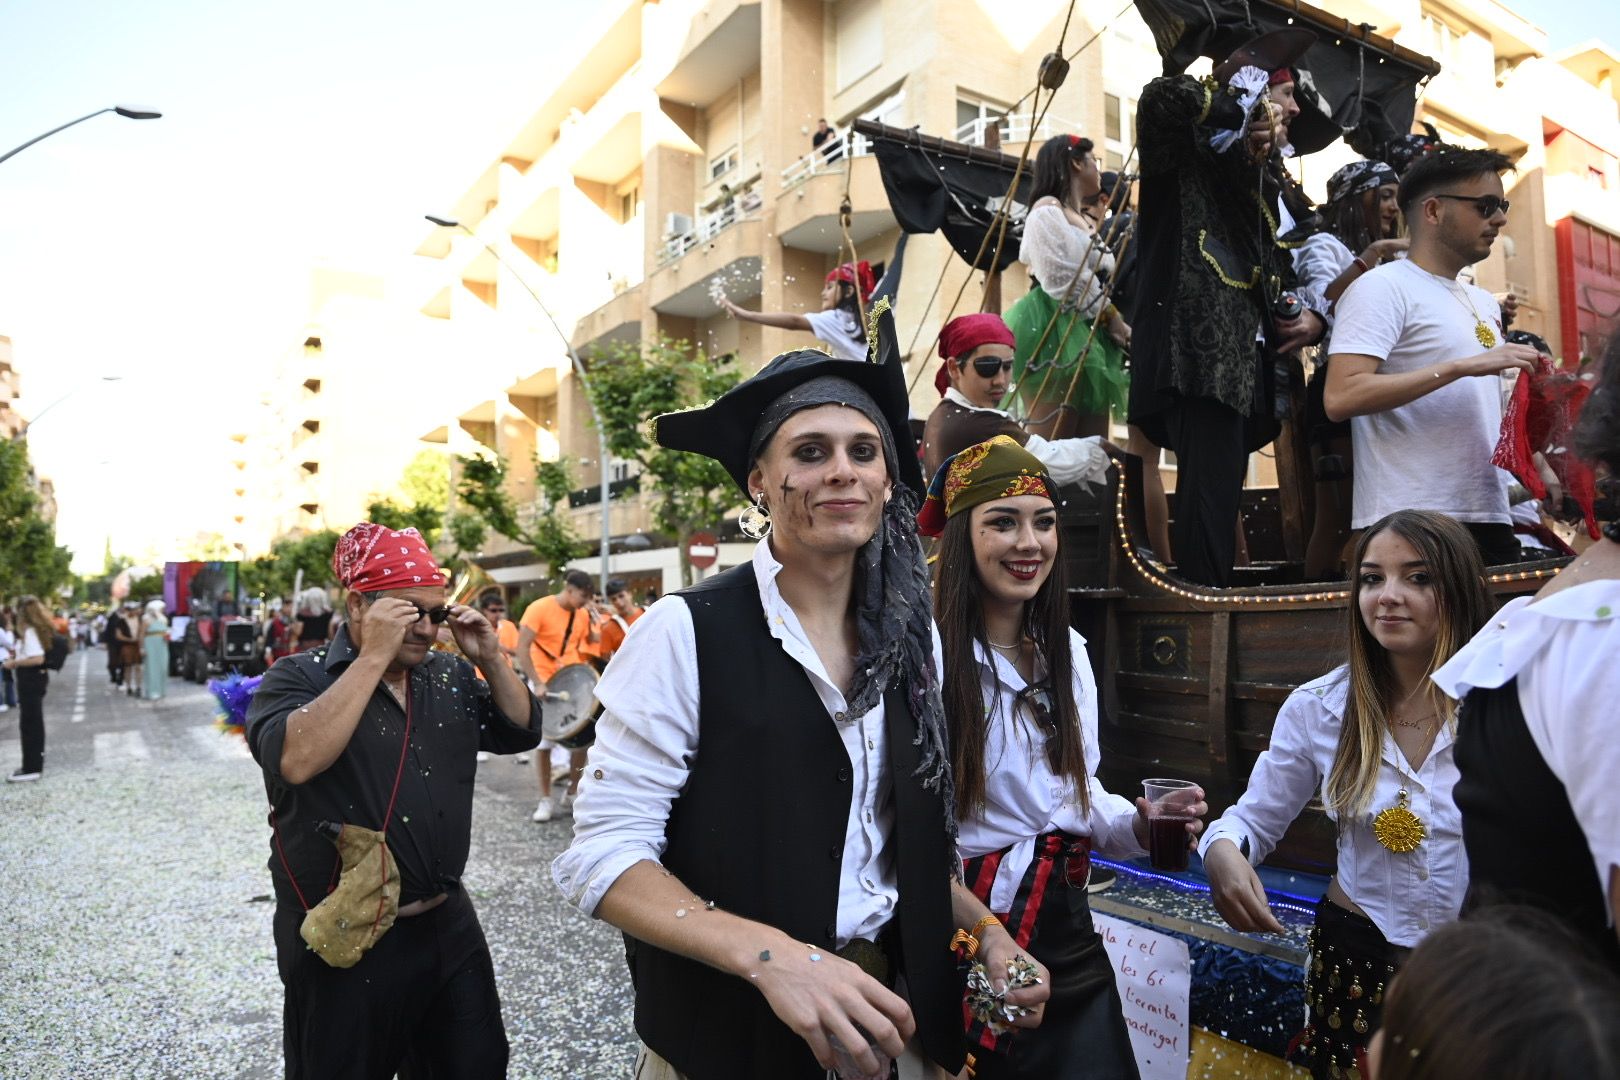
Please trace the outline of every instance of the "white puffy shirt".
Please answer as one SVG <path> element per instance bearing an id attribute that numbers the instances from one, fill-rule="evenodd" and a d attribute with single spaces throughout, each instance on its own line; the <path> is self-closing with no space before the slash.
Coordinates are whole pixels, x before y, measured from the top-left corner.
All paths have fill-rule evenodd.
<path id="1" fill-rule="evenodd" d="M 984 698 L 989 715 L 986 751 L 986 807 L 981 817 L 959 822 L 959 852 L 965 859 L 1012 847 L 1000 864 L 988 905 L 993 912 L 1009 912 L 1019 883 L 1033 860 L 1035 837 L 1055 829 L 1091 838 L 1097 854 L 1131 859 L 1145 854 L 1131 827 L 1137 811 L 1132 800 L 1107 792 L 1094 775 L 1099 762 L 1097 691 L 1082 635 L 1071 629 L 1074 674 L 1073 689 L 1079 715 L 1089 787 L 1090 816 L 1084 815 L 1074 781 L 1054 775 L 1045 752 L 1045 736 L 1027 710 L 1016 708 L 1016 696 L 1027 684 L 1013 663 L 976 645 Z"/>
<path id="2" fill-rule="evenodd" d="M 1061 301 L 1077 277 L 1081 279 L 1069 301 L 1068 310 L 1079 310 L 1083 318 L 1094 319 L 1102 308 L 1103 282 L 1098 279 L 1097 271 L 1112 275 L 1115 268 L 1115 256 L 1096 234 L 1071 224 L 1060 205 L 1047 204 L 1031 210 L 1026 217 L 1019 257 L 1037 278 L 1042 288 L 1055 300 Z"/>
<path id="3" fill-rule="evenodd" d="M 1082 483 L 1094 486 L 1104 484 L 1111 461 L 1098 436 L 1075 437 L 1050 440 L 1030 433 L 1023 447 L 1045 465 L 1054 482 L 1060 486 Z M 1010 414 L 1002 410 L 985 408 L 971 403 L 956 387 L 947 387 L 944 399 L 963 408 L 992 414 L 1012 421 Z"/>
<path id="4" fill-rule="evenodd" d="M 1383 735 L 1381 763 L 1369 809 L 1350 822 L 1329 811 L 1337 826 L 1337 879 L 1345 894 L 1360 907 L 1392 944 L 1411 948 L 1434 929 L 1457 918 L 1468 883 L 1468 868 L 1461 835 L 1461 819 L 1452 794 L 1458 775 L 1454 759 L 1455 734 L 1448 723 L 1442 727 L 1424 764 L 1414 770 L 1387 731 Z M 1217 839 L 1248 840 L 1250 864 L 1260 864 L 1312 797 L 1322 795 L 1338 742 L 1348 693 L 1348 667 L 1342 666 L 1300 687 L 1289 696 L 1277 715 L 1268 749 L 1258 757 L 1243 797 L 1206 831 L 1198 849 L 1202 856 Z M 1408 807 L 1424 824 L 1428 832 L 1416 850 L 1403 854 L 1384 848 L 1372 833 L 1372 820 L 1380 811 L 1396 805 L 1399 789 L 1408 791 Z"/>
<path id="5" fill-rule="evenodd" d="M 667 818 L 700 749 L 699 714 L 700 690 L 693 622 L 683 597 L 669 594 L 650 606 L 634 624 L 597 686 L 596 695 L 604 707 L 574 806 L 574 841 L 552 864 L 552 876 L 568 901 L 593 916 L 603 896 L 622 873 L 641 860 L 659 861 L 665 851 Z M 887 766 L 884 701 L 860 718 L 850 719 L 842 692 L 833 685 L 793 611 L 777 589 L 776 577 L 782 568 L 764 539 L 755 548 L 752 562 L 770 634 L 805 671 L 851 759 L 853 793 L 840 869 L 836 948 L 855 938 L 874 938 L 893 916 L 898 898 L 894 859 L 888 843 L 893 831 L 892 781 Z"/>
<path id="6" fill-rule="evenodd" d="M 1605 579 L 1578 584 L 1536 601 L 1524 596 L 1509 603 L 1432 677 L 1445 692 L 1459 698 L 1472 688 L 1497 688 L 1517 677 L 1517 695 L 1528 731 L 1549 768 L 1562 783 L 1593 856 L 1604 909 L 1612 914 L 1607 898 L 1610 871 L 1620 863 L 1620 743 L 1615 730 L 1616 702 L 1620 702 L 1620 581 Z"/>

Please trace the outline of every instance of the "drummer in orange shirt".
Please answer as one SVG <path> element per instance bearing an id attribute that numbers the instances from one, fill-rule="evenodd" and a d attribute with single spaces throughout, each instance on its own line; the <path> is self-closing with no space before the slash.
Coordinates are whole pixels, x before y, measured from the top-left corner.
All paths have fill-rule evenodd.
<path id="1" fill-rule="evenodd" d="M 600 639 L 596 645 L 582 648 L 587 657 L 599 670 L 604 668 L 623 643 L 630 626 L 644 613 L 644 609 L 636 604 L 625 580 L 611 577 L 604 588 L 610 608 L 600 625 Z"/>
<path id="2" fill-rule="evenodd" d="M 565 574 L 563 588 L 555 595 L 543 597 L 531 603 L 521 616 L 515 661 L 520 672 L 529 679 L 532 688 L 538 695 L 560 667 L 587 662 L 581 648 L 596 646 L 600 640 L 599 618 L 591 603 L 595 585 L 588 574 L 573 569 Z M 536 758 L 541 797 L 531 819 L 536 822 L 550 821 L 555 809 L 552 798 L 551 743 L 543 740 Z M 572 753 L 572 773 L 576 778 L 584 762 L 584 750 Z M 562 803 L 563 810 L 571 809 L 571 798 L 565 798 Z"/>
<path id="3" fill-rule="evenodd" d="M 519 631 L 517 625 L 506 617 L 507 607 L 504 597 L 498 592 L 490 592 L 479 599 L 478 607 L 492 626 L 496 628 L 498 643 L 502 652 L 514 666 L 519 644 Z M 478 762 L 488 761 L 490 754 L 485 751 L 478 751 Z M 516 755 L 518 762 L 527 762 L 531 756 L 526 752 Z M 441 627 L 440 642 L 446 644 L 444 631 Z M 483 673 L 475 667 L 475 673 L 483 679 Z"/>

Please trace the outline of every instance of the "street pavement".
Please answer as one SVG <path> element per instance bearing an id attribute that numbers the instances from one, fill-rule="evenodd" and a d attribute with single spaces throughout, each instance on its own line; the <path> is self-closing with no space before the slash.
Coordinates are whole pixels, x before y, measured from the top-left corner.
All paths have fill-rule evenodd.
<path id="1" fill-rule="evenodd" d="M 52 679 L 46 699 L 47 754 L 44 778 L 0 787 L 0 1077 L 280 1077 L 280 991 L 272 945 L 267 808 L 261 774 L 240 739 L 214 728 L 215 703 L 205 688 L 173 680 L 163 701 L 147 702 L 110 692 L 102 649 L 76 653 Z M 490 943 L 512 1055 L 509 1076 L 543 1078 L 628 1077 L 635 1053 L 629 988 L 620 935 L 566 905 L 550 881 L 549 863 L 570 839 L 570 819 L 530 823 L 536 792 L 534 767 L 496 756 L 478 768 L 471 855 L 464 877 Z M 20 762 L 17 709 L 0 714 L 0 773 L 9 774 Z"/>

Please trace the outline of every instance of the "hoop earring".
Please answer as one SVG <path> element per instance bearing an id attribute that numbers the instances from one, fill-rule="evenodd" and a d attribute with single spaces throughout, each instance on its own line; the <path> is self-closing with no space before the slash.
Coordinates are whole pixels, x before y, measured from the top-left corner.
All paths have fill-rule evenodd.
<path id="1" fill-rule="evenodd" d="M 764 505 L 762 490 L 754 495 L 755 503 L 741 512 L 738 521 L 738 527 L 748 537 L 755 540 L 762 540 L 769 534 L 772 523 L 770 512 Z"/>

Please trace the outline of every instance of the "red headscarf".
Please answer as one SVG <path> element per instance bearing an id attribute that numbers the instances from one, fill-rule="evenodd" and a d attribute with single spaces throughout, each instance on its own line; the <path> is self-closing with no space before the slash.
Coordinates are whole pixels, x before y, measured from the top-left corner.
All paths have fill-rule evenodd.
<path id="1" fill-rule="evenodd" d="M 862 304 L 869 303 L 876 285 L 876 281 L 870 263 L 864 259 L 854 264 L 842 264 L 827 274 L 825 282 L 839 281 L 854 285 L 859 291 Z"/>
<path id="2" fill-rule="evenodd" d="M 992 313 L 976 313 L 956 317 L 942 329 L 939 339 L 939 351 L 944 361 L 936 374 L 935 385 L 942 397 L 949 385 L 948 366 L 951 361 L 967 355 L 980 346 L 994 343 L 1016 348 L 1016 338 L 999 314 Z"/>
<path id="3" fill-rule="evenodd" d="M 340 585 L 347 589 L 364 593 L 420 587 L 442 587 L 448 582 L 416 528 L 397 530 L 369 522 L 361 522 L 350 529 L 337 541 L 331 564 Z"/>
<path id="4" fill-rule="evenodd" d="M 1268 81 L 1268 87 L 1275 87 L 1282 84 L 1295 82 L 1295 76 L 1291 68 L 1285 66 L 1275 69 L 1270 75 Z"/>

